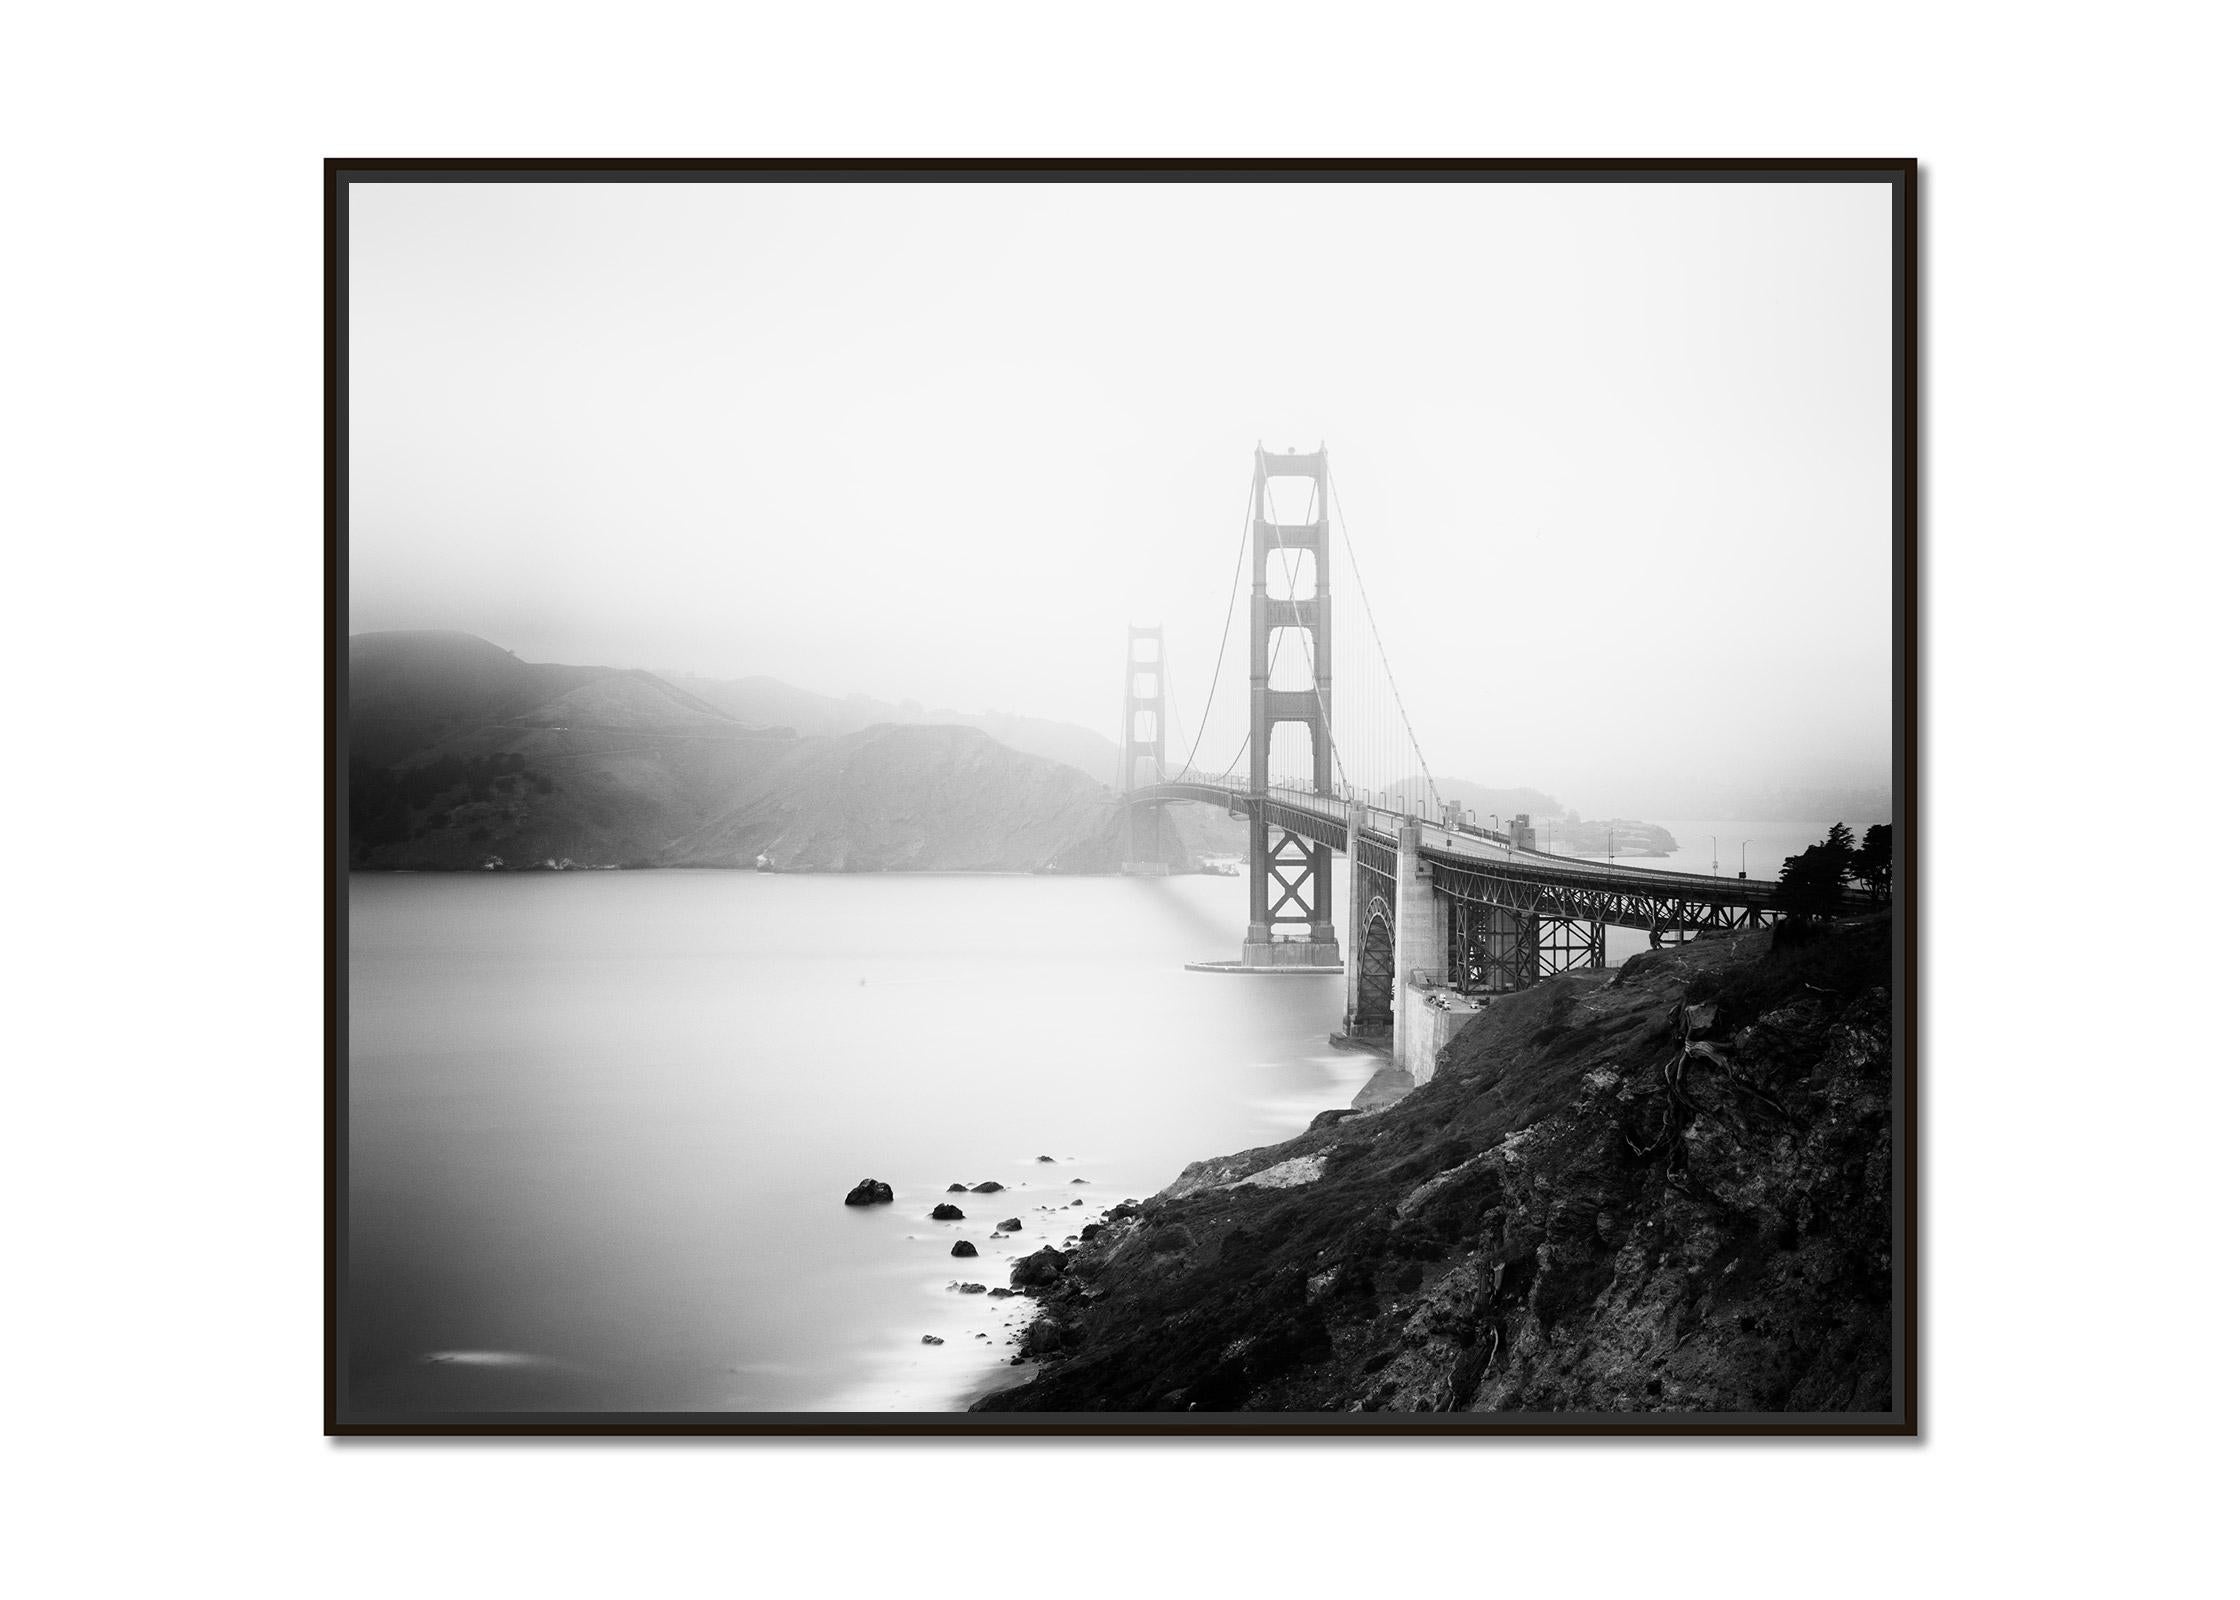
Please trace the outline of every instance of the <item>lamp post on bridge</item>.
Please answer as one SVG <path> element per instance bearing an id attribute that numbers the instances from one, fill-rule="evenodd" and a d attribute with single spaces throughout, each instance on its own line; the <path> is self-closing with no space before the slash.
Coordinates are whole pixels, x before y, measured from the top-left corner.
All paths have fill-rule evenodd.
<path id="1" fill-rule="evenodd" d="M 1741 843 L 1741 869 L 1738 874 L 1738 879 L 1747 879 L 1747 846 L 1750 841 L 1746 840 Z"/>

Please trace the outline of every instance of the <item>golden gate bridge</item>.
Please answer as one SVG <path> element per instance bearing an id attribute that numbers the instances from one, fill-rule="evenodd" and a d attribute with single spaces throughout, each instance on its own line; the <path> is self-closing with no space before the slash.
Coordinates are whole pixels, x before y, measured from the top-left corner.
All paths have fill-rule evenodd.
<path id="1" fill-rule="evenodd" d="M 1563 972 L 1604 967 L 1608 926 L 1646 930 L 1654 947 L 1710 933 L 1770 926 L 1779 919 L 1773 882 L 1646 869 L 1539 851 L 1528 818 L 1486 823 L 1441 797 L 1392 675 L 1337 494 L 1327 450 L 1271 452 L 1258 447 L 1236 570 L 1212 677 L 1187 756 L 1167 766 L 1168 666 L 1163 628 L 1129 627 L 1120 778 L 1123 870 L 1156 870 L 1157 807 L 1181 801 L 1220 805 L 1247 822 L 1248 913 L 1240 960 L 1192 964 L 1195 970 L 1257 975 L 1344 975 L 1344 1036 L 1370 1043 L 1390 1039 L 1394 1060 L 1423 1078 L 1456 1018 L 1485 997 L 1528 986 Z M 1243 736 L 1223 768 L 1200 764 L 1231 655 L 1240 657 L 1248 695 Z M 1346 928 L 1338 929 L 1332 879 L 1341 854 L 1351 875 Z M 1338 634 L 1367 644 L 1340 678 L 1332 642 Z M 1333 522 L 1352 585 L 1336 584 L 1331 558 Z M 1237 606 L 1249 570 L 1249 603 Z"/>

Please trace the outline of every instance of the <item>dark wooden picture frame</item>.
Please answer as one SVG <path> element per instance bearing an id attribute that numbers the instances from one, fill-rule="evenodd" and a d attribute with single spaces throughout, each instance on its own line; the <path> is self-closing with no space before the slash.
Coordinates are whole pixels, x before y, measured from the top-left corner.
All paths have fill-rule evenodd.
<path id="1" fill-rule="evenodd" d="M 326 1433 L 337 1436 L 1051 1435 L 1308 1436 L 1917 1436 L 1921 1430 L 1920 927 L 1920 324 L 1919 163 L 1909 159 L 1647 160 L 1077 160 L 465 160 L 336 158 L 325 163 L 326 939 Z M 765 1414 L 524 1412 L 395 1416 L 354 1407 L 348 1390 L 349 952 L 349 238 L 351 189 L 379 183 L 1004 183 L 1664 184 L 1833 183 L 1887 186 L 1890 203 L 1891 769 L 1889 1117 L 1890 1408 L 1872 1412 L 1308 1412 L 1239 1410 L 913 1413 L 795 1412 Z"/>

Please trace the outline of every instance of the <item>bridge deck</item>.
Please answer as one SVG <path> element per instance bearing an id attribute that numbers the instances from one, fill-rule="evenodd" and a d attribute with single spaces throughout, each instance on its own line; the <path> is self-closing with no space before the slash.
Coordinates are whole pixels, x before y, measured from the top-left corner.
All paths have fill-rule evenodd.
<path id="1" fill-rule="evenodd" d="M 1395 850 L 1402 827 L 1420 828 L 1419 854 L 1430 863 L 1443 891 L 1455 897 L 1513 902 L 1528 888 L 1543 896 L 1547 912 L 1650 927 L 1702 922 L 1730 925 L 1739 919 L 1754 923 L 1772 911 L 1776 885 L 1772 880 L 1731 878 L 1598 861 L 1519 848 L 1500 830 L 1452 826 L 1369 805 L 1363 809 L 1365 840 L 1377 846 L 1379 857 Z M 1346 846 L 1351 805 L 1343 799 L 1276 787 L 1260 797 L 1242 786 L 1199 781 L 1170 781 L 1135 792 L 1136 799 L 1197 801 L 1238 807 L 1258 800 L 1268 823 L 1287 827 L 1342 852 Z M 1748 913 L 1747 918 L 1696 915 L 1690 910 Z"/>

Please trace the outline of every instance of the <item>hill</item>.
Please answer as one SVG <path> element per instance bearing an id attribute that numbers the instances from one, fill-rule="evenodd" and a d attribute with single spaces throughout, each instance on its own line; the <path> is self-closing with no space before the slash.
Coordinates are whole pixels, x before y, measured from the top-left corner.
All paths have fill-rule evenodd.
<path id="1" fill-rule="evenodd" d="M 471 634 L 423 632 L 360 635 L 349 641 L 350 851 L 353 866 L 450 869 L 569 860 L 582 865 L 749 865 L 766 853 L 782 868 L 806 870 L 1113 870 L 1119 857 L 1114 805 L 1105 787 L 1071 766 L 1002 745 L 984 731 L 956 726 L 869 726 L 836 736 L 802 736 L 788 726 L 756 727 L 672 679 L 629 669 L 528 663 Z M 761 706 L 815 710 L 822 699 L 773 684 Z M 1168 859 L 1186 867 L 1190 853 L 1169 827 Z"/>
<path id="2" fill-rule="evenodd" d="M 663 854 L 664 865 L 749 866 L 764 855 L 780 870 L 855 871 L 906 870 L 1109 870 L 1118 857 L 1111 793 L 1076 770 L 1005 747 L 981 731 L 961 726 L 876 726 L 838 738 L 798 741 L 722 814 L 678 840 Z"/>
<path id="3" fill-rule="evenodd" d="M 1441 777 L 1434 780 L 1441 798 L 1474 812 L 1480 826 L 1505 828 L 1511 818 L 1522 812 L 1540 819 L 1564 815 L 1563 807 L 1553 796 L 1529 787 L 1498 788 L 1454 777 Z M 1387 790 L 1384 797 L 1387 803 L 1401 804 L 1395 791 Z"/>
<path id="4" fill-rule="evenodd" d="M 818 694 L 769 677 L 718 680 L 671 672 L 664 679 L 749 726 L 790 728 L 802 736 L 841 736 L 882 724 L 913 724 L 966 727 L 983 732 L 1009 748 L 1073 767 L 1098 784 L 1115 782 L 1119 757 L 1115 741 L 1075 724 L 991 712 L 968 714 L 945 710 L 929 711 L 913 702 L 889 703 L 863 696 L 840 698 Z"/>
<path id="5" fill-rule="evenodd" d="M 353 760 L 378 768 L 460 732 L 506 721 L 593 679 L 602 669 L 524 663 L 508 651 L 475 636 L 457 632 L 421 631 L 353 636 L 348 642 L 349 740 Z"/>

